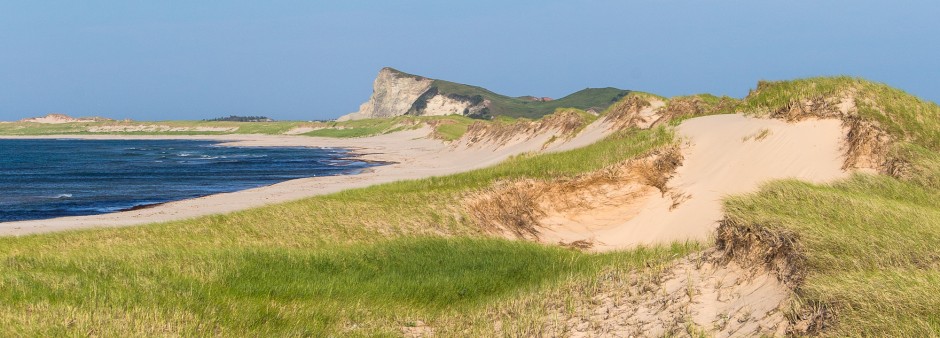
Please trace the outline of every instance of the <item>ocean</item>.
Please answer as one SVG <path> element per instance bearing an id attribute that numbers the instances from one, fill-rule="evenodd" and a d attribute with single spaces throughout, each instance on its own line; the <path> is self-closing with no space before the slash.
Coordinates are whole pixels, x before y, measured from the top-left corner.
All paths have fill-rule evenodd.
<path id="1" fill-rule="evenodd" d="M 348 151 L 341 149 L 289 147 L 236 147 L 220 146 L 211 141 L 177 140 L 88 140 L 56 139 L 36 140 L 30 139 L 0 140 L 0 222 L 109 213 L 173 201 L 264 186 L 299 178 L 335 175 L 350 175 L 377 164 L 348 158 Z"/>

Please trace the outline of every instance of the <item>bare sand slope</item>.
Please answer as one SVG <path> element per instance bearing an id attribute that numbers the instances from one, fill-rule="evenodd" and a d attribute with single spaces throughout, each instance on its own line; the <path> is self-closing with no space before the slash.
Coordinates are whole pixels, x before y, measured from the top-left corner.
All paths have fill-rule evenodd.
<path id="1" fill-rule="evenodd" d="M 545 319 L 546 329 L 550 336 L 579 337 L 662 337 L 683 336 L 736 337 L 785 336 L 791 326 L 784 312 L 791 296 L 788 288 L 770 274 L 744 268 L 732 262 L 727 264 L 720 262 L 720 254 L 712 249 L 679 260 L 671 267 L 661 272 L 636 273 L 629 276 L 607 275 L 592 287 L 596 290 L 590 299 L 578 304 L 566 304 L 578 310 L 568 312 L 554 308 Z"/>
<path id="2" fill-rule="evenodd" d="M 649 106 L 644 107 L 638 110 L 635 115 L 630 116 L 626 121 L 618 121 L 616 117 L 608 115 L 598 119 L 586 126 L 576 135 L 564 142 L 550 145 L 546 150 L 553 151 L 563 151 L 575 149 L 589 145 L 611 134 L 620 128 L 624 128 L 632 126 L 641 129 L 649 129 L 662 118 L 660 111 L 666 105 L 664 101 L 652 99 Z"/>
<path id="3" fill-rule="evenodd" d="M 550 144 L 547 148 L 548 151 L 565 151 L 588 146 L 609 135 L 614 132 L 614 126 L 605 119 L 597 119 L 588 125 L 576 135 L 564 142 L 554 143 Z"/>
<path id="4" fill-rule="evenodd" d="M 19 235 L 84 228 L 126 226 L 185 219 L 207 215 L 225 213 L 349 189 L 396 181 L 451 174 L 493 165 L 519 153 L 545 151 L 546 142 L 561 133 L 556 130 L 547 130 L 534 135 L 522 135 L 498 144 L 485 143 L 476 145 L 446 143 L 431 137 L 432 131 L 429 127 L 370 137 L 345 139 L 281 135 L 156 136 L 105 135 L 55 136 L 44 136 L 41 138 L 107 139 L 193 139 L 223 141 L 222 145 L 267 147 L 280 146 L 331 147 L 352 149 L 361 160 L 392 162 L 388 165 L 372 168 L 358 175 L 318 177 L 293 180 L 269 186 L 167 203 L 144 209 L 107 214 L 0 223 L 0 235 Z M 604 137 L 607 133 L 595 133 L 577 142 L 590 144 Z M 563 146 L 566 142 L 554 142 L 552 146 Z M 38 138 L 34 137 L 5 137 L 10 138 Z"/>
<path id="5" fill-rule="evenodd" d="M 842 148 L 845 133 L 839 120 L 810 120 L 794 123 L 777 120 L 751 118 L 740 115 L 717 115 L 691 119 L 678 126 L 678 132 L 684 141 L 682 152 L 684 161 L 668 184 L 668 193 L 664 194 L 647 186 L 638 185 L 622 187 L 638 197 L 628 201 L 620 200 L 610 203 L 602 198 L 595 203 L 593 208 L 583 209 L 576 213 L 549 213 L 541 223 L 546 228 L 542 233 L 542 241 L 570 243 L 581 240 L 592 242 L 595 250 L 611 250 L 645 244 L 664 243 L 680 240 L 704 240 L 716 228 L 718 220 L 722 217 L 721 200 L 724 196 L 754 191 L 763 183 L 775 179 L 793 178 L 813 182 L 826 182 L 846 177 L 849 173 L 842 170 L 844 160 Z M 624 191 L 611 191 L 611 195 L 626 196 Z"/>

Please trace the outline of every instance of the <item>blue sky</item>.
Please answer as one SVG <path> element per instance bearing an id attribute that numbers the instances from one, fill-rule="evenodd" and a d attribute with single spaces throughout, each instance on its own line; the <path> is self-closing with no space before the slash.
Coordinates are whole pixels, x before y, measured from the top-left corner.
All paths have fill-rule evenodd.
<path id="1" fill-rule="evenodd" d="M 935 102 L 940 101 L 940 19 L 940 1 L 877 2 L 873 1 L 624 1 L 602 0 L 566 1 L 356 1 L 10 1 L 0 0 L 0 120 L 13 120 L 55 112 L 79 116 L 100 116 L 146 120 L 208 118 L 226 115 L 265 115 L 280 119 L 328 119 L 353 111 L 371 94 L 371 81 L 382 66 L 391 66 L 407 72 L 482 86 L 503 94 L 560 97 L 586 87 L 619 87 L 670 96 L 704 92 L 741 97 L 761 79 L 773 80 L 825 75 L 852 75 L 886 83 Z"/>

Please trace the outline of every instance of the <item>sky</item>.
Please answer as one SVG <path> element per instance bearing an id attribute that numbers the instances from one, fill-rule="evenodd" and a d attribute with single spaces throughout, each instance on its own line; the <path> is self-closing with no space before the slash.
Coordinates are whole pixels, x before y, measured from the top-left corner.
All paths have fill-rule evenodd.
<path id="1" fill-rule="evenodd" d="M 559 97 L 589 87 L 615 87 L 670 96 L 704 93 L 742 97 L 761 80 L 782 80 L 814 76 L 851 75 L 889 84 L 931 101 L 940 102 L 940 1 L 797 1 L 617 1 L 613 0 L 463 1 L 296 1 L 278 0 L 256 1 L 129 0 L 115 1 L 0 1 L 0 120 L 15 120 L 52 113 L 144 120 L 201 119 L 232 115 L 262 115 L 281 120 L 331 119 L 356 110 L 371 95 L 373 78 L 385 65 L 418 75 L 481 86 L 502 94 Z"/>

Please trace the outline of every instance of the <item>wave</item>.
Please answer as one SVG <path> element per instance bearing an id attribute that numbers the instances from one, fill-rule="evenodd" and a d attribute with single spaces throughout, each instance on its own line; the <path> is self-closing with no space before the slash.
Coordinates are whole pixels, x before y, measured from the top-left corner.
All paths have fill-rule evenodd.
<path id="1" fill-rule="evenodd" d="M 74 196 L 71 194 L 59 194 L 53 197 L 55 199 L 64 199 L 71 198 Z"/>
<path id="2" fill-rule="evenodd" d="M 228 157 L 235 158 L 264 158 L 269 156 L 265 154 L 230 154 L 232 155 L 228 155 Z"/>

